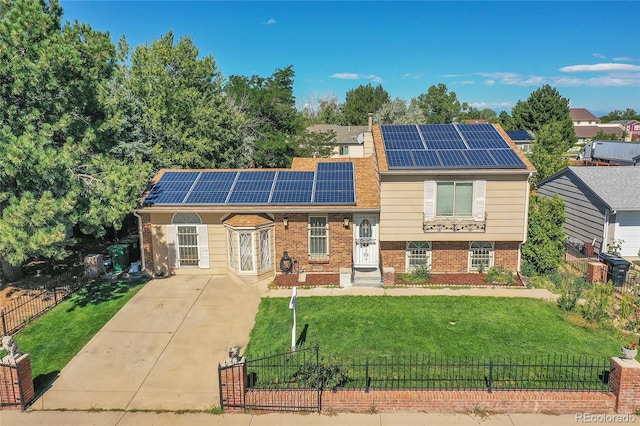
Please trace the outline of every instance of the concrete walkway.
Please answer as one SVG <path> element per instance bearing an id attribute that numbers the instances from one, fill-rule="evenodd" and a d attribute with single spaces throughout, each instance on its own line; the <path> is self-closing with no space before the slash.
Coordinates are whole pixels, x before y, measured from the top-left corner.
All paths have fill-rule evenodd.
<path id="1" fill-rule="evenodd" d="M 148 282 L 94 337 L 64 368 L 50 389 L 32 405 L 30 409 L 54 409 L 183 410 L 188 409 L 203 410 L 219 404 L 219 391 L 217 371 L 218 363 L 226 360 L 229 343 L 245 346 L 259 305 L 261 289 L 257 286 L 250 286 L 238 283 L 225 276 L 194 275 L 190 276 L 177 276 Z M 64 336 L 58 336 L 60 344 L 64 344 Z"/>
<path id="2" fill-rule="evenodd" d="M 186 414 L 137 412 L 92 412 L 42 411 L 22 412 L 0 411 L 0 426 L 83 426 L 87 425 L 104 426 L 285 426 L 293 425 L 314 426 L 418 426 L 426 425 L 435 426 L 567 426 L 586 423 L 599 424 L 637 424 L 640 420 L 634 415 L 598 414 L 574 414 L 560 415 L 526 414 L 492 415 L 485 416 L 473 414 L 403 413 L 351 414 L 347 413 L 334 415 L 318 414 L 291 414 L 277 413 L 257 415 L 245 414 L 231 414 L 217 415 L 184 413 Z"/>
<path id="3" fill-rule="evenodd" d="M 409 287 L 390 288 L 376 287 L 349 287 L 347 288 L 335 287 L 302 288 L 298 287 L 297 292 L 298 297 L 321 296 L 434 296 L 438 295 L 455 296 L 474 296 L 497 297 L 519 297 L 534 298 L 551 301 L 555 301 L 559 296 L 545 289 L 529 289 L 513 287 L 455 288 L 456 287 L 431 288 Z M 291 297 L 291 289 L 272 289 L 262 295 L 262 297 Z"/>

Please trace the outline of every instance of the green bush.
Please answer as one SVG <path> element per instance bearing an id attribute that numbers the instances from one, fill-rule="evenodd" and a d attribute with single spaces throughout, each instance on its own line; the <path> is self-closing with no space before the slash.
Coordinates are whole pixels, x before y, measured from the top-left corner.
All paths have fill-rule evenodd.
<path id="1" fill-rule="evenodd" d="M 609 312 L 613 304 L 613 300 L 612 296 L 613 290 L 613 283 L 610 281 L 605 284 L 594 284 L 592 288 L 588 291 L 585 304 L 583 308 L 583 317 L 590 322 L 600 322 L 609 317 Z"/>
<path id="2" fill-rule="evenodd" d="M 502 266 L 497 266 L 489 269 L 484 279 L 485 282 L 499 284 L 506 284 L 511 285 L 515 283 L 515 277 L 513 272 L 507 270 Z"/>
<path id="3" fill-rule="evenodd" d="M 420 264 L 415 269 L 408 273 L 399 274 L 398 276 L 402 281 L 413 284 L 425 284 L 430 282 L 431 278 L 431 272 L 429 266 L 425 264 Z"/>
<path id="4" fill-rule="evenodd" d="M 578 300 L 582 294 L 583 290 L 586 286 L 586 281 L 580 277 L 575 277 L 565 276 L 557 287 L 560 290 L 561 294 L 557 301 L 558 306 L 562 309 L 570 312 L 576 308 Z"/>

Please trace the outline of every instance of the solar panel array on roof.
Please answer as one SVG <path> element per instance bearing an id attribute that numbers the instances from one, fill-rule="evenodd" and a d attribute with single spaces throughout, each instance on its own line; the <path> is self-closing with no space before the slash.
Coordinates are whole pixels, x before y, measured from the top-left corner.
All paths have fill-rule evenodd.
<path id="1" fill-rule="evenodd" d="M 525 130 L 507 130 L 506 132 L 509 137 L 514 141 L 518 141 L 533 140 L 533 138 L 529 132 Z"/>
<path id="2" fill-rule="evenodd" d="M 160 179 L 154 186 L 143 202 L 144 206 L 157 205 L 296 205 L 304 204 L 317 205 L 355 205 L 354 167 L 352 162 L 319 162 L 316 171 L 278 171 L 266 170 L 232 171 L 182 172 L 173 171 L 164 173 Z"/>
<path id="3" fill-rule="evenodd" d="M 523 162 L 492 124 L 437 124 L 435 125 L 403 125 L 381 126 L 387 161 L 390 169 L 475 168 L 527 168 Z"/>

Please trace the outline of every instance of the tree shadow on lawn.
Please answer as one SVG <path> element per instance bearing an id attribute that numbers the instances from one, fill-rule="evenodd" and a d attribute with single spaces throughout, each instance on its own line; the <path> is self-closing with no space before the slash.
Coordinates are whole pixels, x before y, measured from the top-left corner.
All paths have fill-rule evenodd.
<path id="1" fill-rule="evenodd" d="M 89 283 L 84 287 L 76 292 L 70 299 L 72 306 L 66 312 L 71 312 L 77 307 L 84 307 L 90 305 L 96 305 L 105 302 L 118 299 L 122 297 L 132 288 L 142 283 L 146 282 L 146 279 L 139 277 L 129 279 L 122 279 L 115 281 L 106 279 L 94 281 Z"/>

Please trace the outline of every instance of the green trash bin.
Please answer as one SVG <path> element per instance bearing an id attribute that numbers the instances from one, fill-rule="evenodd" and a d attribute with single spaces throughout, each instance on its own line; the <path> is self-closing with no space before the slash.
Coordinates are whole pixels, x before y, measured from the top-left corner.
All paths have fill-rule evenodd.
<path id="1" fill-rule="evenodd" d="M 125 244 L 129 245 L 129 259 L 130 263 L 135 262 L 140 260 L 140 247 L 139 236 L 136 234 L 134 234 L 129 236 L 118 242 L 118 244 Z"/>
<path id="2" fill-rule="evenodd" d="M 113 269 L 116 271 L 120 272 L 128 270 L 130 257 L 128 244 L 113 244 L 115 245 L 108 246 L 107 249 L 111 257 Z"/>

